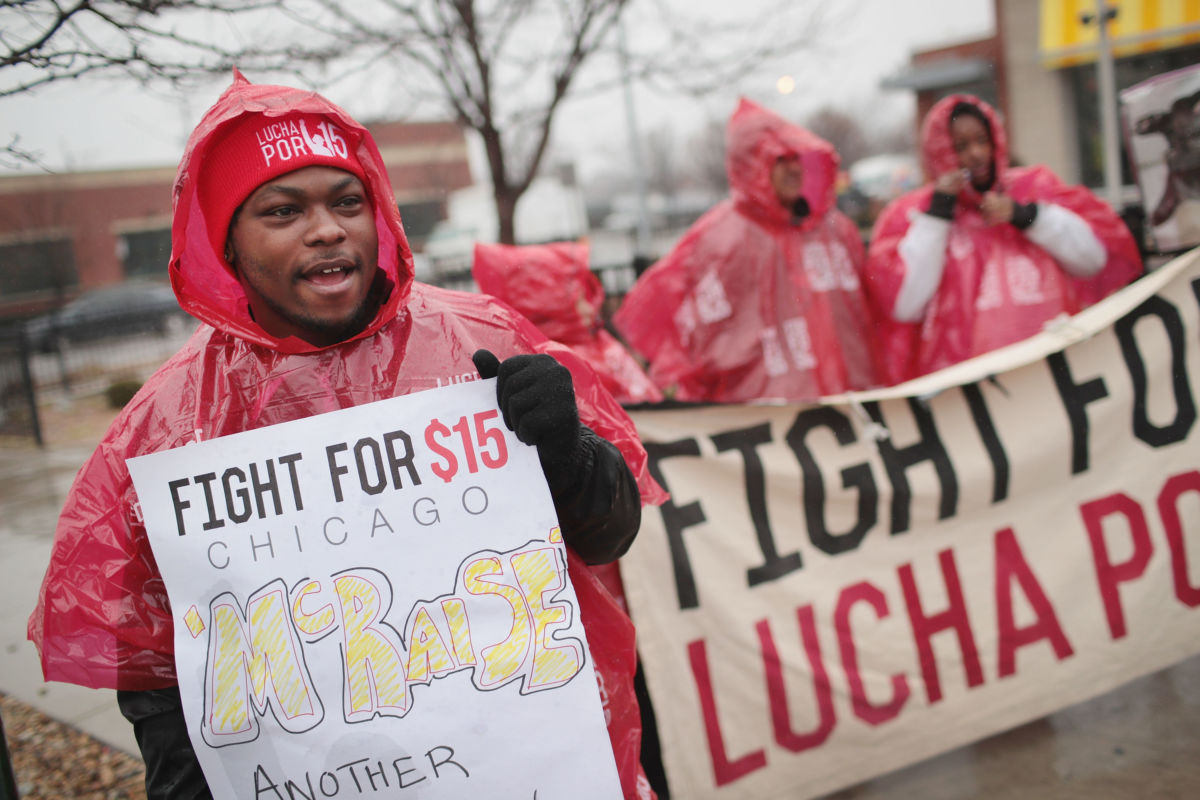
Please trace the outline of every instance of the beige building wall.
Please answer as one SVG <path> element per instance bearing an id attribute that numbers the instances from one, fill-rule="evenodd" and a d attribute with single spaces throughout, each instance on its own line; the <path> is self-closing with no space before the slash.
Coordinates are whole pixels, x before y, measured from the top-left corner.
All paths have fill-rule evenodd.
<path id="1" fill-rule="evenodd" d="M 1064 78 L 1058 71 L 1042 67 L 1039 56 L 1039 0 L 996 0 L 996 20 L 1007 70 L 1008 110 L 1007 126 L 1011 155 L 1025 164 L 1045 164 L 1068 183 L 1078 183 L 1080 179 L 1074 104 Z"/>

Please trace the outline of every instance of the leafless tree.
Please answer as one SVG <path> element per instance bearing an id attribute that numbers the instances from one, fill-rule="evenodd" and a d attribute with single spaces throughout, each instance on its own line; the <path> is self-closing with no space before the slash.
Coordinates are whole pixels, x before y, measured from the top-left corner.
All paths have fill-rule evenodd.
<path id="1" fill-rule="evenodd" d="M 874 131 L 870 138 L 875 151 L 883 153 L 915 153 L 917 149 L 917 131 L 915 122 L 912 116 L 906 116 Z"/>
<path id="2" fill-rule="evenodd" d="M 0 8 L 0 43 L 4 48 L 0 66 L 19 70 L 18 76 L 0 85 L 0 98 L 50 82 L 119 69 L 141 80 L 177 80 L 238 64 L 249 75 L 288 73 L 319 88 L 357 76 L 393 77 L 392 85 L 419 99 L 430 100 L 481 136 L 490 169 L 501 242 L 513 242 L 516 204 L 536 176 L 550 144 L 553 124 L 568 95 L 608 90 L 625 78 L 669 92 L 699 95 L 731 85 L 771 59 L 811 50 L 830 6 L 817 0 L 760 0 L 760 14 L 747 17 L 745 4 L 702 16 L 688 0 L 373 0 L 350 3 L 340 0 L 4 0 Z M 627 26 L 626 75 L 615 69 L 616 26 Z M 580 79 L 585 65 L 609 63 L 610 69 L 590 69 L 586 84 Z M 202 36 L 184 23 L 199 20 L 209 25 Z"/>
<path id="3" fill-rule="evenodd" d="M 20 135 L 13 134 L 8 143 L 0 148 L 0 167 L 13 168 L 24 165 L 43 166 L 38 154 L 23 147 L 20 142 Z"/>
<path id="4" fill-rule="evenodd" d="M 0 0 L 0 100 L 35 91 L 49 84 L 110 76 L 146 84 L 154 82 L 180 83 L 215 72 L 227 72 L 236 61 L 240 46 L 228 47 L 218 44 L 220 37 L 191 36 L 186 31 L 196 27 L 210 33 L 221 21 L 277 6 L 273 0 Z M 39 153 L 22 145 L 18 135 L 14 135 L 0 147 L 0 163 L 6 166 L 29 165 L 42 166 Z M 191 24 L 201 20 L 206 24 L 198 26 Z"/>
<path id="5" fill-rule="evenodd" d="M 271 0 L 0 0 L 0 98 L 25 93 L 47 84 L 113 72 L 144 82 L 155 80 L 178 81 L 210 70 L 229 70 L 241 48 L 222 46 L 216 39 L 190 35 L 188 22 L 205 19 L 204 30 L 211 31 L 212 22 L 278 6 Z"/>
<path id="6" fill-rule="evenodd" d="M 830 107 L 826 107 L 817 111 L 806 121 L 805 126 L 814 133 L 832 144 L 840 156 L 842 167 L 846 168 L 872 152 L 872 147 L 859 121 L 849 114 Z"/>
<path id="7" fill-rule="evenodd" d="M 725 135 L 726 121 L 717 119 L 710 119 L 704 125 L 690 140 L 688 149 L 696 177 L 701 186 L 715 195 L 724 195 L 728 193 L 729 187 L 726 165 L 726 142 Z"/>
<path id="8" fill-rule="evenodd" d="M 669 201 L 679 189 L 681 180 L 680 167 L 675 140 L 672 129 L 668 127 L 659 127 L 643 137 L 642 149 L 645 160 L 646 184 L 648 190 L 661 195 Z"/>

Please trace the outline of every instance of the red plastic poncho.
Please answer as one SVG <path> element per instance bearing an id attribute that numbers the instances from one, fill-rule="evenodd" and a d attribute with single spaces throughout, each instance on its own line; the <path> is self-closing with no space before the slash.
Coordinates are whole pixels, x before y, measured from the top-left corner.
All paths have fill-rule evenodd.
<path id="1" fill-rule="evenodd" d="M 662 394 L 626 348 L 602 326 L 600 310 L 606 296 L 601 282 L 589 267 L 588 245 L 580 242 L 561 242 L 552 244 L 522 246 L 495 244 L 475 244 L 472 274 L 481 291 L 500 299 L 522 314 L 550 339 L 568 346 L 593 367 L 606 388 L 619 403 L 628 404 L 661 402 Z M 622 609 L 627 610 L 623 584 L 617 562 L 590 567 Z"/>
<path id="2" fill-rule="evenodd" d="M 137 511 L 136 499 L 125 462 L 128 458 L 476 377 L 470 354 L 484 346 L 501 358 L 523 352 L 550 352 L 572 370 L 582 419 L 621 450 L 638 481 L 644 503 L 662 502 L 666 496 L 647 474 L 646 457 L 631 422 L 583 361 L 565 348 L 551 343 L 521 316 L 485 297 L 441 290 L 413 282 L 412 259 L 380 154 L 365 129 L 338 108 L 313 93 L 250 83 L 239 75 L 197 127 L 188 144 L 176 178 L 170 276 L 182 307 L 204 323 L 177 354 L 158 370 L 120 414 L 76 478 L 59 519 L 50 563 L 27 633 L 39 648 L 45 677 L 91 687 L 142 690 L 175 685 L 172 618 L 167 595 Z M 350 341 L 320 350 L 296 338 L 276 339 L 254 324 L 241 286 L 211 249 L 193 178 L 216 129 L 243 113 L 281 114 L 295 110 L 326 115 L 348 133 L 366 174 L 380 238 L 380 263 L 391 292 L 367 330 Z M 572 552 L 570 570 L 605 700 L 609 730 L 626 795 L 635 797 L 641 724 L 631 684 L 635 661 L 633 625 Z"/>
<path id="3" fill-rule="evenodd" d="M 588 247 L 585 243 L 561 242 L 544 245 L 517 246 L 497 244 L 475 244 L 472 273 L 480 290 L 505 302 L 529 319 L 548 338 L 568 346 L 592 365 L 606 388 L 622 405 L 662 401 L 662 395 L 637 362 L 619 341 L 603 328 L 601 308 L 606 296 L 601 282 L 589 268 Z"/>
<path id="4" fill-rule="evenodd" d="M 615 325 L 631 346 L 650 362 L 650 375 L 657 384 L 678 400 L 732 402 L 771 398 L 802 401 L 877 384 L 870 341 L 871 318 L 859 280 L 864 250 L 856 226 L 833 206 L 838 157 L 830 145 L 804 129 L 745 99 L 728 122 L 726 167 L 733 195 L 699 218 L 671 251 L 640 278 L 614 317 Z M 771 171 L 778 158 L 798 155 L 804 167 L 803 194 L 811 213 L 794 223 L 771 185 Z"/>
<path id="5" fill-rule="evenodd" d="M 915 216 L 929 209 L 933 191 L 931 184 L 900 197 L 884 209 L 875 225 L 866 266 L 868 291 L 878 310 L 880 355 L 889 383 L 901 382 L 1032 336 L 1057 315 L 1075 313 L 1135 279 L 1143 272 L 1137 246 L 1124 223 L 1109 206 L 1084 187 L 1065 185 L 1045 166 L 1009 168 L 1007 136 L 995 110 L 971 95 L 952 95 L 938 102 L 927 115 L 922 128 L 923 167 L 930 180 L 959 167 L 950 132 L 950 113 L 960 100 L 976 106 L 989 120 L 995 171 L 994 189 L 1011 196 L 1016 203 L 1054 204 L 1082 218 L 1108 254 L 1101 272 L 1086 280 L 1069 276 L 1053 257 L 1011 224 L 987 225 L 979 210 L 981 194 L 968 183 L 958 196 L 949 235 L 942 278 L 921 322 L 905 324 L 891 318 L 907 270 L 900 246 Z"/>

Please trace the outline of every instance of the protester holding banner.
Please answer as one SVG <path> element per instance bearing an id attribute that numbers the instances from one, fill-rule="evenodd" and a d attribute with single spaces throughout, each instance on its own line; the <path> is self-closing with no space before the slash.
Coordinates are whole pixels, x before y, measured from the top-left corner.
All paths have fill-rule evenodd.
<path id="1" fill-rule="evenodd" d="M 463 381 L 498 376 L 498 399 L 505 421 L 523 443 L 536 445 L 568 550 L 571 574 L 598 677 L 604 685 L 609 731 L 625 796 L 637 796 L 639 721 L 631 686 L 634 661 L 632 624 L 583 566 L 620 557 L 637 532 L 641 502 L 660 502 L 666 497 L 646 471 L 646 457 L 631 423 L 582 358 L 548 340 L 513 310 L 486 297 L 445 291 L 413 282 L 413 262 L 382 159 L 370 134 L 342 110 L 312 92 L 249 83 L 237 72 L 233 84 L 204 116 L 189 140 L 175 183 L 170 277 L 183 309 L 205 322 L 178 354 L 153 375 L 115 421 L 76 479 L 59 520 L 51 562 L 27 632 L 40 649 L 45 678 L 116 690 L 146 759 L 148 797 L 198 798 L 210 794 L 187 735 L 176 678 L 172 616 L 125 459 Z"/>
<path id="2" fill-rule="evenodd" d="M 1136 244 L 1118 214 L 1084 187 L 1066 186 L 1045 166 L 1009 168 L 1006 133 L 993 107 L 970 95 L 954 95 L 937 102 L 922 124 L 923 167 L 933 182 L 890 203 L 875 225 L 867 260 L 867 288 L 878 310 L 881 330 L 876 338 L 889 383 L 898 383 L 1032 336 L 1059 315 L 1076 313 L 1138 277 L 1143 269 Z"/>
<path id="3" fill-rule="evenodd" d="M 560 242 L 542 245 L 475 244 L 472 274 L 481 291 L 504 301 L 530 320 L 548 338 L 568 346 L 591 364 L 605 386 L 617 401 L 623 404 L 659 402 L 663 397 L 638 363 L 617 339 L 604 328 L 601 310 L 605 297 L 603 285 L 589 267 L 587 243 L 582 242 Z"/>
<path id="4" fill-rule="evenodd" d="M 864 249 L 856 226 L 835 207 L 835 183 L 839 159 L 833 147 L 808 131 L 743 98 L 727 125 L 726 168 L 733 195 L 712 209 L 693 225 L 670 253 L 639 278 L 613 319 L 617 329 L 649 363 L 651 377 L 674 400 L 736 402 L 767 398 L 809 400 L 878 384 L 870 341 L 872 330 L 869 307 L 859 280 Z"/>

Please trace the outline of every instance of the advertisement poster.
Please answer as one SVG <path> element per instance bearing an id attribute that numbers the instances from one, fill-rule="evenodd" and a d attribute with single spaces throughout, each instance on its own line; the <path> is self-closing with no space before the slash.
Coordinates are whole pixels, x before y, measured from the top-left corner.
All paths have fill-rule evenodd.
<path id="1" fill-rule="evenodd" d="M 494 381 L 477 381 L 352 408 L 132 459 L 129 464 L 153 551 L 169 595 L 174 617 L 177 669 L 190 736 L 214 796 L 256 798 L 370 797 L 615 798 L 622 796 L 596 682 L 552 502 L 534 448 L 521 444 L 504 425 L 496 406 Z"/>
<path id="2" fill-rule="evenodd" d="M 1130 159 L 1143 199 L 1147 224 L 1159 252 L 1173 252 L 1200 244 L 1200 64 L 1155 77 L 1122 91 L 1120 98 Z"/>

